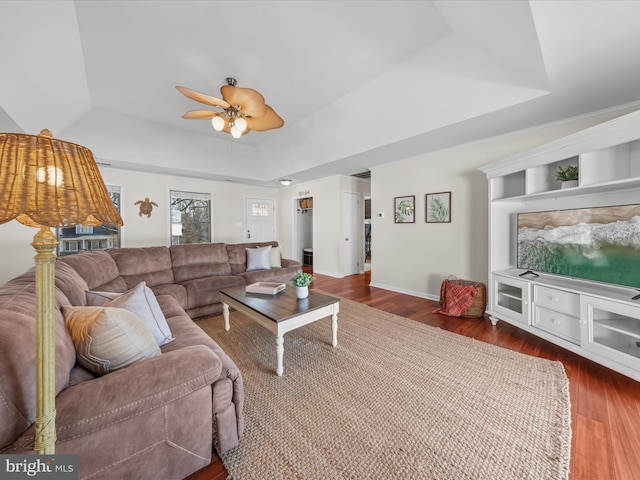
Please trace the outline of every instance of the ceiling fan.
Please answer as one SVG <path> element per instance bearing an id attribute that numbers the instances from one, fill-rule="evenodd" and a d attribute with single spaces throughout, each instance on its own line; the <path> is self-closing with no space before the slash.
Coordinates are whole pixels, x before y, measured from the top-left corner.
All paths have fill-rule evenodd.
<path id="1" fill-rule="evenodd" d="M 236 87 L 237 79 L 226 77 L 227 85 L 222 86 L 220 90 L 222 99 L 194 91 L 181 86 L 175 86 L 179 91 L 190 99 L 221 109 L 216 111 L 208 110 L 192 110 L 185 113 L 181 118 L 198 120 L 210 119 L 215 130 L 231 134 L 235 138 L 239 138 L 252 130 L 263 131 L 282 127 L 284 122 L 271 107 L 265 104 L 264 97 L 255 89 Z"/>

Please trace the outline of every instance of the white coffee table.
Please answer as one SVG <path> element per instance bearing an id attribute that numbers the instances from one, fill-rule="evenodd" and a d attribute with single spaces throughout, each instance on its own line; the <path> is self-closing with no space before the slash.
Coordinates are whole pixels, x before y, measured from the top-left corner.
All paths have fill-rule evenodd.
<path id="1" fill-rule="evenodd" d="M 309 291 L 309 297 L 305 299 L 297 299 L 295 289 L 289 286 L 283 291 L 274 295 L 251 293 L 246 292 L 244 287 L 235 287 L 221 290 L 220 294 L 223 305 L 223 313 L 226 331 L 230 331 L 229 312 L 229 306 L 249 317 L 272 332 L 276 335 L 276 344 L 277 364 L 276 373 L 279 377 L 283 374 L 284 338 L 285 333 L 331 315 L 332 341 L 333 348 L 337 346 L 337 323 L 339 308 L 339 299 L 318 293 L 312 290 Z"/>

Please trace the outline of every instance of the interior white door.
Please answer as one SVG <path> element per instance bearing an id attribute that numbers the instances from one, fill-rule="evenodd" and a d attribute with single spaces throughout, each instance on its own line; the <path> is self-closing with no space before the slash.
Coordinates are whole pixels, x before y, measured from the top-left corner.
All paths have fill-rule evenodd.
<path id="1" fill-rule="evenodd" d="M 245 203 L 245 219 L 246 231 L 245 235 L 246 241 L 253 242 L 261 242 L 276 240 L 275 221 L 275 202 L 273 199 L 255 198 L 246 198 Z"/>
<path id="2" fill-rule="evenodd" d="M 343 275 L 352 275 L 360 272 L 360 226 L 362 222 L 360 204 L 360 195 L 357 193 L 347 192 L 343 192 L 343 199 L 342 203 L 343 217 L 342 234 L 343 232 Z"/>

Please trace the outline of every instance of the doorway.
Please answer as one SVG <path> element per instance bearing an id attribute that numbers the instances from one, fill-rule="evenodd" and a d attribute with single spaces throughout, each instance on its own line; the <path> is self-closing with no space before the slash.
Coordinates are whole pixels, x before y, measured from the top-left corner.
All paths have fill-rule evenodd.
<path id="1" fill-rule="evenodd" d="M 372 225 L 371 220 L 371 195 L 364 195 L 364 249 L 365 253 L 364 262 L 364 270 L 366 271 L 371 270 L 372 251 L 371 247 L 372 241 L 372 233 L 371 229 Z"/>
<path id="2" fill-rule="evenodd" d="M 264 242 L 271 241 L 276 239 L 275 216 L 275 202 L 273 199 L 257 198 L 246 198 L 245 203 L 245 218 L 246 232 L 245 237 L 247 241 L 254 242 Z"/>
<path id="3" fill-rule="evenodd" d="M 314 262 L 313 227 L 314 229 L 313 208 L 313 197 L 305 197 L 294 200 L 295 230 L 296 234 L 295 251 L 295 258 L 301 262 L 306 267 L 313 267 Z"/>

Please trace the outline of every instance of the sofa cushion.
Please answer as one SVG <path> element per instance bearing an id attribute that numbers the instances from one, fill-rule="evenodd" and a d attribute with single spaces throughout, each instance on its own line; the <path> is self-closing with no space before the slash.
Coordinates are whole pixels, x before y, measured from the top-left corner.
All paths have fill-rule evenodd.
<path id="1" fill-rule="evenodd" d="M 122 294 L 108 292 L 90 291 L 86 292 L 87 305 L 92 306 L 99 306 L 123 308 L 133 313 L 140 318 L 150 331 L 154 337 L 156 343 L 160 346 L 175 340 L 172 336 L 164 315 L 153 292 L 146 286 L 145 282 L 142 282 L 134 288 Z"/>
<path id="2" fill-rule="evenodd" d="M 163 285 L 157 285 L 150 288 L 156 296 L 156 298 L 162 295 L 169 295 L 175 298 L 180 305 L 184 308 L 187 303 L 187 294 L 186 290 L 184 286 L 179 284 L 165 284 Z"/>
<path id="3" fill-rule="evenodd" d="M 246 271 L 247 261 L 246 248 L 253 248 L 262 247 L 270 245 L 273 247 L 278 247 L 278 242 L 274 241 L 269 242 L 257 242 L 251 243 L 227 244 L 226 247 L 232 274 L 242 273 Z"/>
<path id="4" fill-rule="evenodd" d="M 199 244 L 171 245 L 170 252 L 174 275 L 174 279 L 176 283 L 181 283 L 189 280 L 211 276 L 220 275 L 231 275 L 231 268 L 228 261 L 228 257 L 225 243 L 204 243 Z"/>
<path id="5" fill-rule="evenodd" d="M 258 270 L 265 270 L 270 269 L 270 255 L 272 247 L 273 246 L 269 246 L 253 248 L 246 248 L 247 262 L 247 267 L 246 269 L 248 272 Z"/>
<path id="6" fill-rule="evenodd" d="M 129 248 L 109 249 L 107 251 L 112 257 L 116 264 L 120 274 L 125 281 L 128 288 L 132 288 L 143 281 L 150 287 L 158 285 L 175 283 L 172 267 L 170 252 L 168 247 L 159 247 Z"/>
<path id="7" fill-rule="evenodd" d="M 78 361 L 81 365 L 95 373 L 101 375 L 123 368 L 137 361 L 159 355 L 161 352 L 152 334 L 140 319 L 134 314 L 125 309 L 110 307 L 63 307 L 65 322 L 75 345 Z"/>
<path id="8" fill-rule="evenodd" d="M 243 286 L 246 284 L 241 276 L 233 275 L 227 276 L 215 276 L 191 280 L 182 284 L 187 292 L 187 302 L 186 309 L 190 309 L 206 305 L 219 304 L 220 300 L 219 291 L 224 288 Z"/>
<path id="9" fill-rule="evenodd" d="M 58 262 L 63 262 L 69 265 L 86 281 L 88 289 L 106 291 L 123 292 L 127 290 L 127 286 L 124 280 L 121 276 L 117 266 L 113 259 L 106 251 L 97 250 L 82 252 L 81 254 L 65 256 L 60 258 Z"/>
<path id="10" fill-rule="evenodd" d="M 85 291 L 89 288 L 87 283 L 73 267 L 67 263 L 57 260 L 55 268 L 55 286 L 65 294 L 71 305 L 85 305 Z"/>

